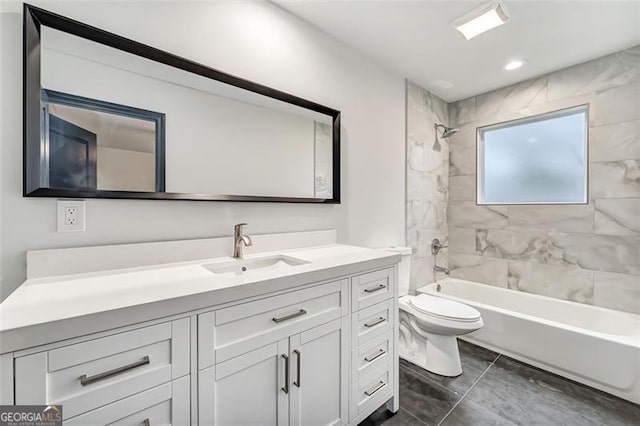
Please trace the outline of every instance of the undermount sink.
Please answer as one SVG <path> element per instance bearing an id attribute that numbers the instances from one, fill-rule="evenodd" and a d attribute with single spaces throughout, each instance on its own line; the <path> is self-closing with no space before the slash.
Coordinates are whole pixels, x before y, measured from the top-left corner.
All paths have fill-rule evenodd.
<path id="1" fill-rule="evenodd" d="M 206 269 L 215 274 L 238 275 L 238 276 L 245 275 L 254 274 L 262 272 L 270 272 L 276 270 L 285 270 L 297 266 L 309 263 L 310 262 L 288 256 L 279 255 L 264 257 L 252 259 L 240 259 L 222 263 L 217 263 L 201 265 Z"/>

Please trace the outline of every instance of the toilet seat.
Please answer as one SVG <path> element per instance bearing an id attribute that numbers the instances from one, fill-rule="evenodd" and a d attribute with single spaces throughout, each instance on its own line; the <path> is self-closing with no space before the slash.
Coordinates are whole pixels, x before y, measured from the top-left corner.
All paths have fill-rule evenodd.
<path id="1" fill-rule="evenodd" d="M 423 314 L 450 321 L 463 322 L 477 322 L 481 317 L 480 312 L 470 306 L 454 301 L 438 297 L 425 294 L 421 294 L 410 298 L 409 302 L 415 310 Z"/>

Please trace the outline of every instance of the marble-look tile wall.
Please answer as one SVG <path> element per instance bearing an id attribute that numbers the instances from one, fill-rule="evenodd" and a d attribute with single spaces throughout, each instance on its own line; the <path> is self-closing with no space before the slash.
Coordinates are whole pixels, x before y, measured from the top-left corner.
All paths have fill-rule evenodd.
<path id="1" fill-rule="evenodd" d="M 621 52 L 508 87 L 460 101 L 449 105 L 449 123 L 461 130 L 450 139 L 450 188 L 448 214 L 450 275 L 497 286 L 626 311 L 640 313 L 640 46 Z M 476 206 L 476 128 L 481 126 L 585 103 L 589 103 L 589 203 L 585 205 L 534 205 Z"/>
<path id="2" fill-rule="evenodd" d="M 415 293 L 415 289 L 434 281 L 433 265 L 435 260 L 430 251 L 430 243 L 436 237 L 446 243 L 447 239 L 447 208 L 449 181 L 448 144 L 441 139 L 436 145 L 435 123 L 448 124 L 448 108 L 447 103 L 414 83 L 407 81 L 406 107 L 407 189 L 406 222 L 407 244 L 413 248 L 410 291 Z M 437 257 L 437 264 L 447 267 L 447 254 L 445 248 Z"/>

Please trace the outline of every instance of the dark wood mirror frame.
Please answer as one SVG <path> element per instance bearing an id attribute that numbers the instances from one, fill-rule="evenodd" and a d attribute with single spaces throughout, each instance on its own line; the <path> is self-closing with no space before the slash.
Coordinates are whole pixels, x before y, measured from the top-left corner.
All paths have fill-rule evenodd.
<path id="1" fill-rule="evenodd" d="M 313 102 L 269 87 L 234 76 L 164 51 L 30 5 L 24 4 L 23 28 L 23 197 L 85 198 L 220 201 L 310 203 L 339 204 L 341 200 L 340 185 L 340 111 Z M 281 101 L 330 116 L 333 122 L 332 167 L 332 199 L 292 197 L 227 195 L 219 194 L 119 191 L 84 189 L 69 189 L 42 187 L 41 150 L 41 57 L 40 52 L 41 26 L 45 26 L 151 60 Z M 163 179 L 165 170 L 159 171 Z"/>

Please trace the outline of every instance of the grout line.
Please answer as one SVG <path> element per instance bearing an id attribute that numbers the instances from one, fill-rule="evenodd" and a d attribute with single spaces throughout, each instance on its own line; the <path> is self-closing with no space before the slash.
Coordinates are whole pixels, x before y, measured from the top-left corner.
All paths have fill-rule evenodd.
<path id="1" fill-rule="evenodd" d="M 464 399 L 468 394 L 475 386 L 484 376 L 494 364 L 500 356 L 499 353 L 494 361 L 490 363 L 490 364 L 485 370 L 463 395 L 445 415 L 436 426 L 440 426 L 446 419 Z"/>
<path id="2" fill-rule="evenodd" d="M 422 378 L 426 380 L 428 383 L 436 386 L 442 390 L 443 390 L 449 393 L 458 394 L 455 391 L 439 383 L 425 375 L 409 367 L 405 368 L 409 368 L 411 372 L 413 372 L 418 375 Z"/>
<path id="3" fill-rule="evenodd" d="M 401 407 L 399 410 L 399 411 L 401 410 L 405 412 L 409 415 L 415 419 L 421 424 L 427 426 L 427 424 L 415 415 L 408 410 Z"/>

